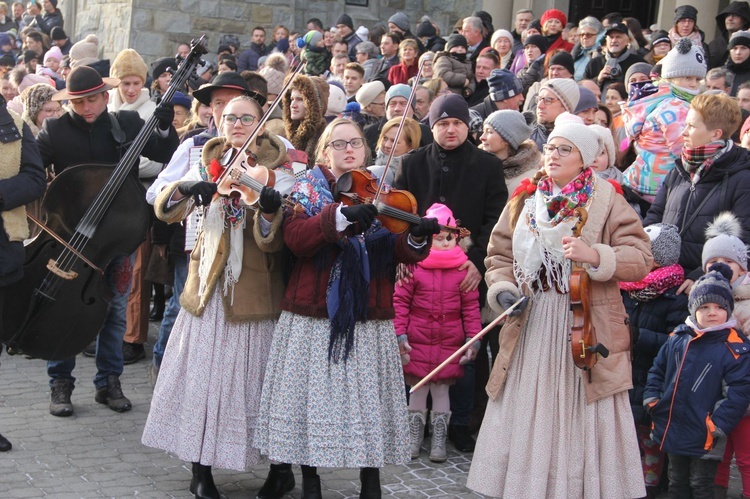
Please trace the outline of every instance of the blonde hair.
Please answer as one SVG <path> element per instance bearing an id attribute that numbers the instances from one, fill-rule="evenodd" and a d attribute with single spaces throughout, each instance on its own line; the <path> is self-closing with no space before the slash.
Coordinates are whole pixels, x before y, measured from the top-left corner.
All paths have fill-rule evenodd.
<path id="1" fill-rule="evenodd" d="M 695 111 L 700 114 L 708 130 L 722 129 L 722 134 L 721 139 L 725 140 L 730 138 L 740 126 L 742 122 L 742 116 L 739 104 L 736 98 L 730 97 L 724 93 L 718 94 L 708 94 L 704 93 L 697 96 L 692 100 L 690 107 Z"/>
<path id="2" fill-rule="evenodd" d="M 370 163 L 370 150 L 363 132 L 357 123 L 347 118 L 337 118 L 330 122 L 326 127 L 319 138 L 315 150 L 316 163 L 327 165 L 327 159 L 325 155 L 325 151 L 333 135 L 334 131 L 338 126 L 345 125 L 349 125 L 356 129 L 360 137 L 363 139 L 364 143 L 363 147 L 365 152 L 364 164 L 360 166 L 363 168 Z"/>
<path id="3" fill-rule="evenodd" d="M 530 197 L 530 194 L 524 190 L 517 195 L 511 198 L 509 202 L 509 229 L 513 232 L 523 210 L 525 201 Z M 531 178 L 531 184 L 536 187 L 541 180 L 546 176 L 546 171 L 542 168 Z"/>
<path id="4" fill-rule="evenodd" d="M 418 51 L 419 51 L 417 42 L 413 39 L 407 38 L 402 40 L 399 44 L 399 57 L 401 57 L 404 49 L 407 47 L 412 47 L 418 55 Z"/>
<path id="5" fill-rule="evenodd" d="M 406 142 L 410 150 L 416 149 L 418 147 L 421 140 L 421 129 L 416 120 L 409 118 L 405 118 L 404 127 L 402 130 L 402 137 Z M 383 139 L 387 133 L 393 128 L 398 128 L 401 121 L 401 117 L 396 117 L 389 120 L 384 124 L 380 135 L 377 142 L 376 150 L 380 151 Z"/>

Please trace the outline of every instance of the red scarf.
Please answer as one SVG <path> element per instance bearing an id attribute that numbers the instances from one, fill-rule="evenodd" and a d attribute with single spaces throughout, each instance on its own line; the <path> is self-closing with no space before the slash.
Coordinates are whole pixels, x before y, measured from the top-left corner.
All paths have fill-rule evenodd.
<path id="1" fill-rule="evenodd" d="M 685 281 L 684 270 L 678 263 L 672 265 L 658 268 L 649 273 L 643 280 L 636 282 L 620 282 L 619 285 L 621 290 L 628 292 L 632 299 L 642 302 L 647 302 L 659 296 L 672 287 L 681 285 Z"/>

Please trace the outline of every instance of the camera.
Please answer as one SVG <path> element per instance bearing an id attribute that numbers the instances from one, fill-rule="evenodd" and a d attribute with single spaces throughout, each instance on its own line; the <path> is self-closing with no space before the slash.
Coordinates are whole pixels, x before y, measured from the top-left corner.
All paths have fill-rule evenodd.
<path id="1" fill-rule="evenodd" d="M 610 77 L 612 78 L 616 78 L 620 76 L 621 74 L 621 69 L 618 67 L 612 67 L 610 71 Z"/>

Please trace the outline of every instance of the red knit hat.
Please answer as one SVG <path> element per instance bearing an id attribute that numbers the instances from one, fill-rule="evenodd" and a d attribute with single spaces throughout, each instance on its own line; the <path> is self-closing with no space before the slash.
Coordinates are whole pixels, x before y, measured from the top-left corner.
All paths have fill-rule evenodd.
<path id="1" fill-rule="evenodd" d="M 541 18 L 541 23 L 543 27 L 547 20 L 552 19 L 558 19 L 562 23 L 563 27 L 567 24 L 567 18 L 565 14 L 561 11 L 556 9 L 550 9 L 545 11 Z"/>

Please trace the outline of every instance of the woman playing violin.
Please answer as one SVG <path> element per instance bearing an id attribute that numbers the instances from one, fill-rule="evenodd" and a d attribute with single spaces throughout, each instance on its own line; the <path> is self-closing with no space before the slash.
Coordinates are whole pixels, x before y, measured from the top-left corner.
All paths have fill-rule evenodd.
<path id="1" fill-rule="evenodd" d="M 318 466 L 361 468 L 362 497 L 380 498 L 379 468 L 388 464 L 404 464 L 410 461 L 406 403 L 399 348 L 393 324 L 394 310 L 392 302 L 395 268 L 398 263 L 415 263 L 427 257 L 432 235 L 439 231 L 436 219 L 422 219 L 408 231 L 396 236 L 382 227 L 373 204 L 357 204 L 347 207 L 335 201 L 333 185 L 346 172 L 364 168 L 368 163 L 366 142 L 360 127 L 346 119 L 336 119 L 325 128 L 316 149 L 317 166 L 297 183 L 291 196 L 304 209 L 287 211 L 283 229 L 285 243 L 296 258 L 282 306 L 283 311 L 275 332 L 265 378 L 255 444 L 273 461 L 302 464 L 303 497 L 320 497 L 320 478 L 315 470 Z M 288 465 L 271 465 L 278 471 Z"/>
<path id="2" fill-rule="evenodd" d="M 589 166 L 601 148 L 596 134 L 582 124 L 567 123 L 556 126 L 544 149 L 544 169 L 531 180 L 521 184 L 493 230 L 486 258 L 489 305 L 501 312 L 523 294 L 531 297 L 527 310 L 508 321 L 502 329 L 499 352 L 487 388 L 490 399 L 479 435 L 469 475 L 468 487 L 489 496 L 511 498 L 631 498 L 645 496 L 638 445 L 626 391 L 631 387 L 630 335 L 617 282 L 644 278 L 653 263 L 649 241 L 635 212 L 609 182 L 598 179 Z M 601 342 L 611 353 L 587 371 L 576 369 L 571 352 L 571 261 L 579 263 L 590 278 L 593 300 L 586 313 Z M 578 207 L 589 213 L 580 237 L 572 237 Z"/>
<path id="3" fill-rule="evenodd" d="M 265 366 L 284 291 L 283 276 L 281 194 L 272 188 L 263 187 L 257 208 L 244 207 L 237 198 L 217 196 L 215 180 L 221 172 L 219 161 L 229 147 L 240 148 L 259 125 L 262 109 L 255 100 L 243 95 L 230 100 L 223 112 L 220 128 L 223 135 L 207 142 L 203 149 L 202 166 L 193 168 L 183 179 L 164 188 L 154 205 L 158 217 L 170 224 L 184 219 L 194 207 L 194 200 L 207 205 L 197 244 L 190 257 L 188 278 L 180 300 L 182 307 L 171 334 L 161 366 L 142 440 L 145 445 L 166 450 L 193 464 L 190 491 L 198 497 L 220 497 L 211 475 L 211 466 L 244 471 L 260 461 L 260 452 L 251 445 L 260 398 Z M 285 175 L 286 147 L 276 136 L 261 133 L 248 149 L 257 157 L 258 168 L 275 169 L 276 178 Z"/>

